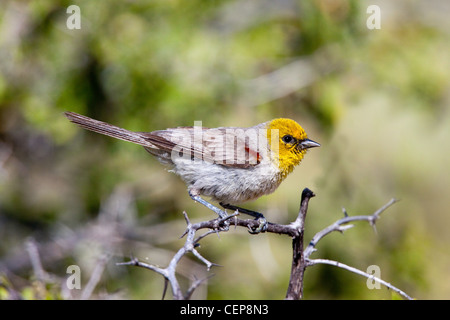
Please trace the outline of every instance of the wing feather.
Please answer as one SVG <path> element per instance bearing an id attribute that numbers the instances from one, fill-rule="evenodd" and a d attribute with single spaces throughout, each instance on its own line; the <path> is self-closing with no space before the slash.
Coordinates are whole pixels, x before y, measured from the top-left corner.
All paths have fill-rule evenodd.
<path id="1" fill-rule="evenodd" d="M 263 156 L 258 147 L 260 139 L 260 132 L 255 128 L 217 128 L 213 129 L 196 127 L 181 127 L 147 133 L 139 132 L 143 137 L 153 145 L 164 151 L 173 155 L 194 158 L 230 167 L 243 168 L 247 168 L 259 164 Z M 151 148 L 145 148 L 152 153 Z"/>

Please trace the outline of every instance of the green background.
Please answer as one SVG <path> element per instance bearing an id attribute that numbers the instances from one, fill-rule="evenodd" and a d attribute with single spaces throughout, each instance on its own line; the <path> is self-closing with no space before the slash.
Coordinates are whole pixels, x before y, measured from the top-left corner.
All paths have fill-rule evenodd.
<path id="1" fill-rule="evenodd" d="M 302 163 L 274 193 L 244 206 L 264 213 L 270 222 L 289 223 L 296 218 L 302 189 L 307 186 L 318 195 L 311 200 L 306 223 L 306 242 L 318 231 L 342 217 L 342 206 L 350 215 L 370 214 L 392 198 L 401 199 L 378 221 L 376 234 L 368 224 L 360 223 L 343 234 L 334 233 L 322 240 L 312 258 L 334 259 L 364 270 L 371 265 L 379 265 L 382 278 L 418 299 L 450 299 L 449 200 L 450 77 L 449 4 L 445 1 L 347 1 L 343 0 L 207 1 L 71 1 L 44 0 L 40 1 L 1 1 L 0 11 L 0 298 L 67 299 L 80 297 L 81 290 L 68 290 L 66 268 L 74 264 L 80 266 L 82 290 L 98 266 L 101 277 L 89 299 L 160 299 L 164 285 L 162 277 L 148 270 L 115 265 L 132 257 L 164 267 L 184 241 L 179 239 L 186 225 L 181 212 L 186 211 L 193 222 L 214 218 L 214 214 L 188 198 L 185 185 L 138 146 L 84 131 L 68 122 L 61 112 L 70 110 L 135 131 L 149 131 L 202 122 L 205 127 L 230 126 L 250 126 L 278 117 L 289 117 L 300 123 L 311 138 L 323 146 L 309 151 Z M 205 238 L 198 249 L 204 257 L 222 266 L 207 272 L 205 266 L 192 255 L 185 256 L 178 269 L 181 284 L 186 287 L 192 279 L 215 275 L 193 293 L 195 299 L 283 299 L 287 288 L 291 260 L 291 239 L 273 234 L 249 235 L 245 230 L 234 230 Z M 365 278 L 325 264 L 306 269 L 304 299 L 397 299 L 388 289 L 368 290 Z M 373 3 L 381 8 L 381 30 L 367 29 L 367 7 Z M 73 3 L 81 9 L 81 29 L 68 30 L 66 8 Z M 32 266 L 31 248 L 37 248 L 42 267 Z"/>

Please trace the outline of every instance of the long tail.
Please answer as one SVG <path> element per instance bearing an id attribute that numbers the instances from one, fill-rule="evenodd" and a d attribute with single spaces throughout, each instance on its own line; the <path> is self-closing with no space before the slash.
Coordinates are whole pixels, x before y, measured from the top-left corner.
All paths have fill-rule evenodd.
<path id="1" fill-rule="evenodd" d="M 138 133 L 114 126 L 110 124 L 87 117 L 73 112 L 64 112 L 64 115 L 72 122 L 85 129 L 105 135 L 116 138 L 122 140 L 127 141 L 146 147 L 154 148 L 155 146 Z"/>

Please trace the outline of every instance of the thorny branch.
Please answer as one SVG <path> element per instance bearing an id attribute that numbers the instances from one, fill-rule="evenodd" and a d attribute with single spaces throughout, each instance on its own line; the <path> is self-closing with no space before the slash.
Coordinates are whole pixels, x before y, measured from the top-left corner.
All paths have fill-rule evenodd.
<path id="1" fill-rule="evenodd" d="M 315 234 L 308 246 L 305 250 L 305 258 L 308 259 L 311 254 L 316 250 L 315 247 L 320 240 L 325 236 L 330 233 L 334 231 L 344 232 L 344 231 L 353 227 L 355 225 L 345 225 L 351 222 L 358 221 L 367 221 L 374 229 L 376 231 L 375 225 L 376 221 L 383 212 L 398 201 L 395 199 L 391 199 L 390 201 L 371 215 L 349 216 L 344 208 L 343 210 L 345 217 L 339 220 Z"/>
<path id="2" fill-rule="evenodd" d="M 342 232 L 352 227 L 351 222 L 358 221 L 367 221 L 375 230 L 375 223 L 382 213 L 398 200 L 393 199 L 371 215 L 348 216 L 344 208 L 345 217 L 316 233 L 305 249 L 303 247 L 304 226 L 309 200 L 316 195 L 306 187 L 302 193 L 300 209 L 296 220 L 288 225 L 269 223 L 266 232 L 289 235 L 292 239 L 293 255 L 290 279 L 285 299 L 290 300 L 295 300 L 303 298 L 303 276 L 306 268 L 317 264 L 324 264 L 333 265 L 376 281 L 399 294 L 406 299 L 412 299 L 409 295 L 385 281 L 372 275 L 350 266 L 336 261 L 325 259 L 309 259 L 310 255 L 315 251 L 316 244 L 327 235 L 335 231 Z M 190 252 L 206 265 L 208 271 L 214 266 L 220 266 L 204 258 L 196 249 L 199 245 L 199 241 L 211 234 L 216 234 L 229 230 L 229 226 L 243 227 L 253 230 L 259 226 L 259 222 L 255 220 L 238 218 L 239 212 L 235 212 L 223 218 L 218 218 L 193 224 L 189 220 L 187 213 L 183 212 L 187 226 L 185 231 L 181 237 L 185 237 L 185 244 L 174 254 L 167 267 L 163 268 L 142 262 L 132 256 L 131 261 L 116 263 L 120 265 L 137 266 L 151 270 L 162 275 L 165 279 L 163 298 L 164 298 L 168 284 L 170 284 L 174 300 L 180 300 L 189 299 L 196 288 L 212 276 L 201 279 L 195 279 L 184 294 L 176 277 L 176 268 L 178 263 L 183 256 Z M 209 230 L 196 237 L 196 233 L 203 228 Z"/>
<path id="3" fill-rule="evenodd" d="M 396 292 L 405 299 L 412 300 L 412 298 L 404 292 L 387 282 L 371 274 L 362 271 L 356 268 L 347 265 L 340 262 L 327 259 L 309 259 L 309 256 L 316 250 L 315 247 L 320 240 L 331 232 L 336 231 L 342 232 L 353 227 L 355 225 L 345 225 L 351 222 L 358 221 L 367 221 L 373 228 L 376 233 L 375 223 L 383 212 L 399 200 L 392 199 L 371 215 L 349 216 L 344 208 L 343 210 L 345 217 L 339 220 L 315 234 L 303 254 L 306 262 L 305 267 L 306 267 L 318 264 L 327 264 L 342 268 L 370 279 L 376 281 L 390 289 Z"/>
<path id="4" fill-rule="evenodd" d="M 413 298 L 408 295 L 403 291 L 399 289 L 387 282 L 371 274 L 369 274 L 358 269 L 347 265 L 337 261 L 326 259 L 314 259 L 312 260 L 308 260 L 307 262 L 307 266 L 311 266 L 317 264 L 326 264 L 331 265 L 348 270 L 349 271 L 360 275 L 372 280 L 376 281 L 390 289 L 394 291 L 404 298 L 409 300 L 413 300 Z"/>
<path id="5" fill-rule="evenodd" d="M 183 256 L 188 253 L 191 252 L 201 261 L 206 265 L 208 272 L 212 266 L 219 266 L 216 264 L 211 262 L 202 256 L 195 248 L 200 240 L 210 234 L 217 232 L 223 231 L 222 227 L 227 220 L 230 220 L 238 214 L 233 214 L 224 219 L 216 219 L 192 224 L 187 216 L 186 212 L 183 212 L 187 225 L 186 231 L 181 237 L 187 236 L 184 246 L 178 250 L 171 260 L 166 268 L 161 268 L 142 262 L 135 258 L 132 258 L 129 262 L 118 263 L 118 265 L 133 265 L 149 269 L 162 275 L 171 286 L 173 294 L 173 299 L 180 300 L 188 299 L 199 285 L 209 278 L 194 281 L 184 295 L 182 291 L 176 276 L 176 268 L 178 263 Z M 195 236 L 197 231 L 205 228 L 210 230 L 196 239 Z M 164 289 L 163 299 L 165 293 Z"/>

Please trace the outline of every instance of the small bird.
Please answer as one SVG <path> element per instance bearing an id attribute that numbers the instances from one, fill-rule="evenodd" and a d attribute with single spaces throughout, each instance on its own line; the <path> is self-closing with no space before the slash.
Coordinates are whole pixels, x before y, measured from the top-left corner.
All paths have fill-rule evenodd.
<path id="1" fill-rule="evenodd" d="M 226 219 L 227 215 L 225 211 L 218 208 L 199 196 L 206 196 L 217 202 L 224 208 L 238 211 L 255 217 L 260 223 L 259 227 L 249 232 L 258 233 L 267 229 L 267 222 L 262 214 L 235 206 L 240 203 L 256 199 L 263 195 L 269 194 L 275 191 L 281 183 L 301 161 L 309 148 L 321 146 L 320 144 L 307 138 L 307 134 L 299 124 L 293 120 L 285 118 L 280 118 L 265 122 L 249 128 L 230 127 L 208 128 L 199 126 L 171 128 L 152 132 L 134 132 L 72 112 L 64 112 L 65 116 L 72 122 L 85 129 L 143 146 L 149 153 L 153 155 L 162 163 L 166 165 L 186 183 L 190 197 L 218 214 L 220 218 Z"/>

